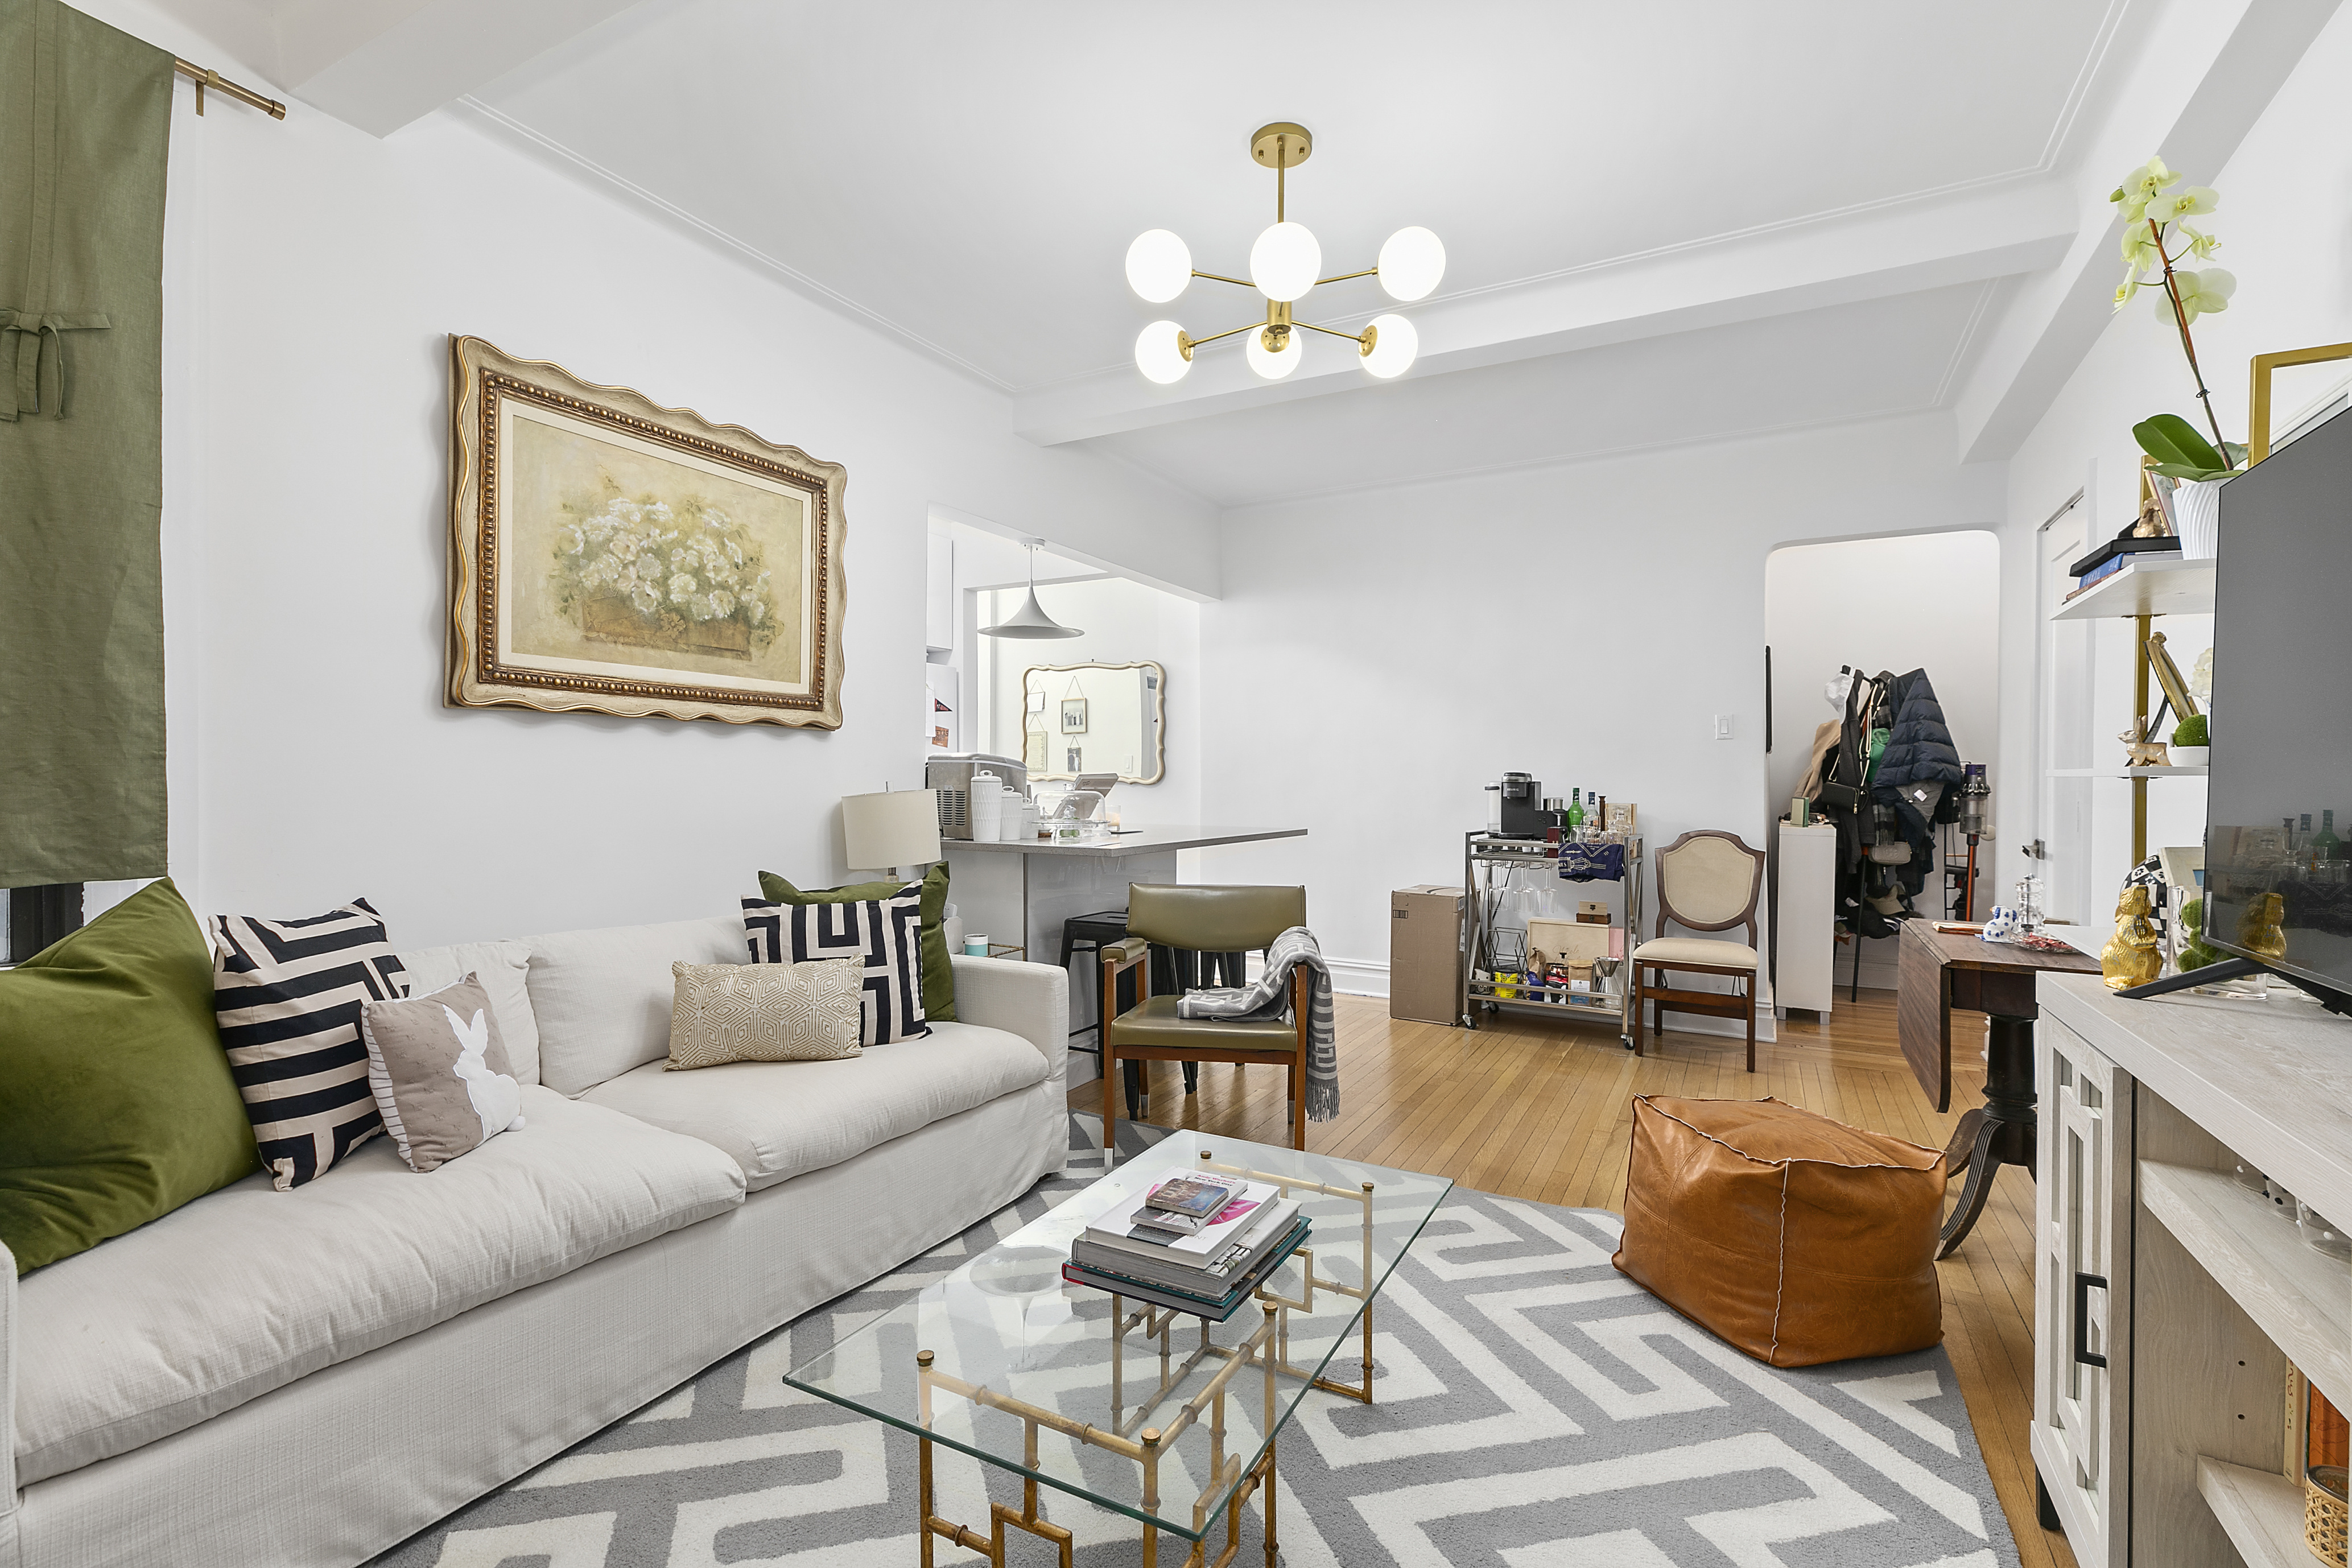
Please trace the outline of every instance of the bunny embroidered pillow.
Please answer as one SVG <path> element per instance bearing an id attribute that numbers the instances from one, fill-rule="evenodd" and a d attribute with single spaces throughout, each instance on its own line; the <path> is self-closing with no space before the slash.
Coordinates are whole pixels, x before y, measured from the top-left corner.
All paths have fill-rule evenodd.
<path id="1" fill-rule="evenodd" d="M 422 997 L 368 1003 L 361 1012 L 361 1028 L 367 1053 L 369 1082 L 384 1123 L 405 1163 L 421 1173 L 472 1151 L 500 1132 L 523 1127 L 520 1096 L 485 986 L 470 973 L 463 980 Z"/>

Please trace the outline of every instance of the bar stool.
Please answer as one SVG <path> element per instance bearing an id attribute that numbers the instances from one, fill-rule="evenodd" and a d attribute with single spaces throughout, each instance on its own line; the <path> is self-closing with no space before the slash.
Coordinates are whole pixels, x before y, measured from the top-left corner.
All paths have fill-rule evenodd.
<path id="1" fill-rule="evenodd" d="M 1150 949 L 1152 990 L 1160 994 L 1175 994 L 1207 983 L 1236 986 L 1245 984 L 1243 953 L 1192 953 L 1155 944 Z M 1123 910 L 1108 910 L 1071 918 L 1064 922 L 1059 963 L 1068 970 L 1074 954 L 1082 949 L 1096 952 L 1127 938 L 1129 915 Z M 1142 1062 L 1131 1059 L 1123 1065 L 1123 1087 L 1130 1120 L 1142 1114 L 1145 1079 Z M 1093 1034 L 1097 1043 L 1092 1047 L 1073 1046 L 1069 1048 L 1096 1055 L 1099 1062 L 1104 1005 L 1097 980 L 1093 1022 L 1073 1035 Z M 1197 1093 L 1198 1062 L 1181 1063 L 1186 1094 Z M 1213 974 L 1221 977 L 1211 982 L 1203 977 Z M 1097 964 L 1087 966 L 1099 973 Z"/>

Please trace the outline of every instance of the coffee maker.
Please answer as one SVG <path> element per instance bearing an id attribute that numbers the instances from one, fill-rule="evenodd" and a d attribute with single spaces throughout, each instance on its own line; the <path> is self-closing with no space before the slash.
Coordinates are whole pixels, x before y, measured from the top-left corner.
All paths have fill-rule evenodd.
<path id="1" fill-rule="evenodd" d="M 1498 811 L 1489 815 L 1496 833 L 1505 837 L 1541 839 L 1555 821 L 1543 808 L 1540 783 L 1526 773 L 1506 773 L 1498 783 L 1485 786 L 1499 795 Z"/>

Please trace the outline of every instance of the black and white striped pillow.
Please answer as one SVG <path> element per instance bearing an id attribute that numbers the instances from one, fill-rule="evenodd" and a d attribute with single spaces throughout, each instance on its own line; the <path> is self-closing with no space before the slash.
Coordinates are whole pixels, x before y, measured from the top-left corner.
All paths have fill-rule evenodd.
<path id="1" fill-rule="evenodd" d="M 311 919 L 279 921 L 216 915 L 210 923 L 215 955 L 215 1008 L 220 1037 L 254 1129 L 260 1157 L 281 1192 L 311 1181 L 383 1126 L 368 1079 L 368 1055 L 359 1029 L 362 1005 L 401 997 L 403 968 L 374 910 L 362 898 Z"/>
<path id="2" fill-rule="evenodd" d="M 870 1047 L 929 1035 L 920 998 L 919 950 L 921 884 L 908 885 L 889 900 L 855 903 L 776 904 L 746 897 L 742 901 L 751 962 L 790 963 L 859 956 L 865 962 L 860 1047 Z"/>

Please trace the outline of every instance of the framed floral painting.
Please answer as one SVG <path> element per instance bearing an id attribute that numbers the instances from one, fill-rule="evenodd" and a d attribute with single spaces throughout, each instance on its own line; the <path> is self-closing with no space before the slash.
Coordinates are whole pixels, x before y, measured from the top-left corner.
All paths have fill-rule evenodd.
<path id="1" fill-rule="evenodd" d="M 732 426 L 713 426 L 691 411 L 661 407 L 632 390 L 585 384 L 553 363 L 516 360 L 476 337 L 454 337 L 448 703 L 839 728 L 845 584 L 841 562 L 845 469 Z"/>

